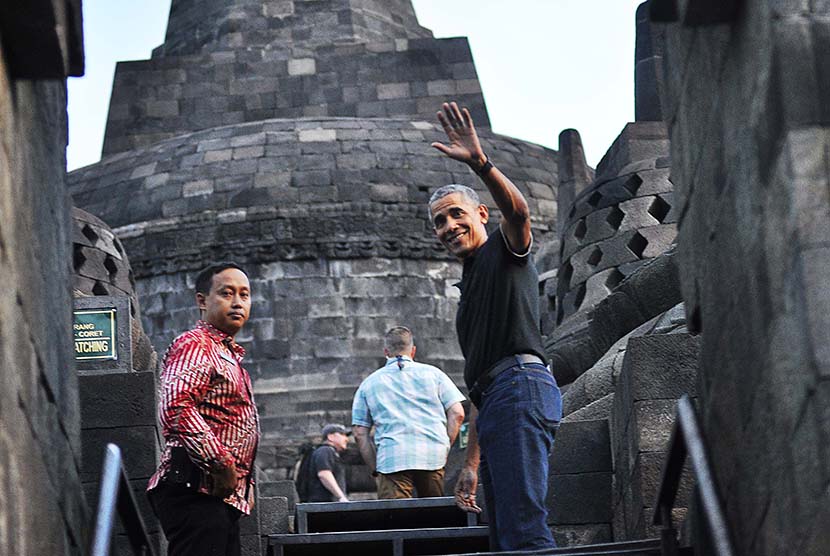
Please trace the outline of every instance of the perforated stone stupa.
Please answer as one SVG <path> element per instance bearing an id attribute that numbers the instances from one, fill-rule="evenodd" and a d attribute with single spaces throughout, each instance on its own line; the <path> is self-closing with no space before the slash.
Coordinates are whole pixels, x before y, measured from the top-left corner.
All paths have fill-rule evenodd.
<path id="1" fill-rule="evenodd" d="M 460 383 L 462 360 L 455 336 L 454 320 L 460 265 L 449 259 L 432 235 L 425 208 L 430 193 L 437 186 L 460 181 L 481 189 L 480 181 L 463 165 L 447 160 L 428 146 L 443 135 L 434 123 L 441 102 L 454 98 L 471 109 L 487 152 L 529 199 L 537 245 L 555 238 L 557 152 L 492 132 L 468 44 L 465 38 L 434 39 L 431 32 L 419 25 L 409 0 L 173 1 L 166 40 L 149 60 L 119 63 L 116 73 L 102 161 L 71 173 L 69 180 L 74 203 L 107 222 L 122 241 L 132 263 L 146 332 L 159 352 L 197 318 L 192 292 L 194 272 L 214 260 L 233 259 L 247 266 L 255 295 L 252 319 L 240 339 L 250 354 L 246 364 L 253 377 L 265 435 L 259 461 L 273 479 L 283 478 L 294 461 L 296 445 L 316 435 L 322 422 L 348 421 L 351 397 L 359 381 L 382 363 L 381 334 L 394 323 L 412 327 L 422 359 L 442 367 Z"/>

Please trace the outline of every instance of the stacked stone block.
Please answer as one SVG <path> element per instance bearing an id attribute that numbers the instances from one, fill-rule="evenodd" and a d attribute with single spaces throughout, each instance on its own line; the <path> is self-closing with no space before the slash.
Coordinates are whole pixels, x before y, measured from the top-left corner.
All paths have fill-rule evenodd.
<path id="1" fill-rule="evenodd" d="M 268 535 L 285 534 L 291 532 L 289 528 L 290 517 L 293 513 L 293 508 L 289 508 L 288 499 L 283 496 L 265 496 L 260 489 L 256 498 L 257 503 L 250 517 L 244 519 L 241 524 L 242 554 L 246 556 L 257 556 L 267 554 Z"/>
<path id="2" fill-rule="evenodd" d="M 177 0 L 172 3 L 165 43 L 154 51 L 154 57 L 196 53 L 202 51 L 218 51 L 253 46 L 278 51 L 294 45 L 310 48 L 342 43 L 375 43 L 394 38 L 432 37 L 431 31 L 419 25 L 411 2 L 407 0 Z"/>
<path id="3" fill-rule="evenodd" d="M 563 232 L 562 255 L 559 277 L 557 319 L 558 325 L 585 306 L 592 307 L 644 261 L 665 251 L 674 239 L 676 217 L 672 212 L 672 187 L 668 179 L 668 159 L 663 155 L 668 145 L 661 123 L 640 122 L 627 125 L 597 169 L 598 178 L 592 186 L 581 193 L 569 210 Z"/>
<path id="4" fill-rule="evenodd" d="M 72 353 L 70 280 L 70 201 L 65 189 L 66 107 L 65 77 L 83 73 L 82 36 L 80 32 L 80 2 L 31 1 L 23 9 L 6 2 L 0 8 L 0 193 L 0 314 L 0 554 L 31 556 L 46 554 L 79 556 L 86 551 L 90 512 L 81 487 L 80 416 L 77 379 Z"/>
<path id="5" fill-rule="evenodd" d="M 200 267 L 205 258 L 203 248 L 217 245 L 237 258 L 267 261 L 324 257 L 344 258 L 369 256 L 447 258 L 430 229 L 425 207 L 432 189 L 448 183 L 467 183 L 482 192 L 484 201 L 493 204 L 483 185 L 465 165 L 447 159 L 428 145 L 442 138 L 435 125 L 427 122 L 389 119 L 367 120 L 328 118 L 324 119 L 274 120 L 217 128 L 184 135 L 112 157 L 69 175 L 74 201 L 112 226 L 127 248 L 137 280 L 146 275 Z M 483 147 L 528 198 L 533 217 L 532 225 L 539 241 L 545 241 L 556 213 L 555 194 L 556 163 L 553 151 L 481 130 Z"/>
<path id="6" fill-rule="evenodd" d="M 685 317 L 680 290 L 675 248 L 671 246 L 669 250 L 646 262 L 626 278 L 606 297 L 600 301 L 589 311 L 586 322 L 579 332 L 549 346 L 548 356 L 561 377 L 577 376 L 571 387 L 580 387 L 581 383 L 594 382 L 597 377 L 583 377 L 590 370 L 596 370 L 598 364 L 614 346 L 633 334 L 642 334 L 644 330 L 650 330 L 646 323 L 657 318 L 685 324 Z"/>
<path id="7" fill-rule="evenodd" d="M 433 121 L 440 104 L 448 99 L 456 99 L 470 109 L 480 127 L 489 127 L 489 122 L 467 39 L 454 39 L 402 39 L 380 43 L 332 46 L 312 51 L 295 51 L 282 54 L 263 50 L 242 50 L 118 63 L 105 138 L 104 155 L 113 154 L 153 144 L 160 140 L 190 131 L 273 118 L 332 117 L 378 118 L 383 117 L 414 117 Z"/>
<path id="8" fill-rule="evenodd" d="M 74 279 L 73 291 L 89 295 L 118 295 L 130 297 L 135 306 L 137 299 L 134 293 L 135 283 L 130 266 L 121 242 L 103 221 L 83 210 L 73 207 L 72 211 L 73 223 L 72 234 Z M 134 305 L 133 310 L 138 310 Z M 137 313 L 132 315 L 138 317 Z"/>
<path id="9" fill-rule="evenodd" d="M 480 128 L 490 126 L 469 46 L 465 38 L 434 40 L 430 31 L 419 26 L 409 0 L 379 3 L 367 0 L 252 2 L 195 3 L 189 0 L 173 1 L 166 41 L 151 60 L 118 63 L 105 138 L 104 155 L 122 152 L 190 131 L 273 118 L 329 117 L 414 117 L 432 120 L 439 104 L 451 97 L 469 107 Z"/>
<path id="10" fill-rule="evenodd" d="M 249 516 L 242 516 L 239 523 L 240 527 L 241 551 L 242 556 L 263 556 L 267 554 L 267 539 L 268 535 L 289 533 L 289 515 L 294 512 L 292 507 L 289 511 L 288 497 L 280 496 L 262 487 L 270 483 L 263 482 L 265 478 L 260 469 L 256 468 L 255 498 L 256 502 Z"/>
<path id="11" fill-rule="evenodd" d="M 565 416 L 583 411 L 597 402 L 610 396 L 610 401 L 619 387 L 619 377 L 622 370 L 628 343 L 631 339 L 643 336 L 670 334 L 688 334 L 685 317 L 685 309 L 682 302 L 674 307 L 636 327 L 611 345 L 605 353 L 585 372 L 578 377 L 568 388 L 563 398 L 563 412 Z M 602 415 L 607 418 L 610 413 Z M 666 364 L 672 364 L 669 359 Z"/>
<path id="12" fill-rule="evenodd" d="M 614 540 L 625 540 L 659 536 L 659 529 L 653 526 L 654 503 L 662 476 L 662 466 L 666 458 L 668 442 L 674 422 L 674 414 L 677 401 L 683 394 L 696 396 L 699 338 L 687 334 L 664 334 L 638 337 L 629 340 L 621 372 L 618 379 L 610 421 L 614 465 L 613 514 Z M 685 514 L 693 481 L 686 472 L 675 506 L 675 518 L 682 518 Z"/>
<path id="13" fill-rule="evenodd" d="M 630 524 L 625 521 L 625 512 L 639 520 L 647 520 L 665 454 L 665 447 L 654 441 L 655 434 L 666 435 L 673 422 L 673 414 L 663 412 L 682 392 L 694 393 L 694 385 L 690 386 L 696 365 L 685 349 L 674 350 L 673 346 L 685 347 L 691 337 L 686 330 L 682 303 L 676 307 L 636 328 L 619 340 L 594 365 L 567 388 L 562 398 L 564 418 L 557 434 L 551 464 L 548 504 L 552 526 L 564 545 L 573 546 L 588 543 L 639 539 L 656 535 L 655 531 L 644 526 L 646 521 Z M 636 461 L 629 463 L 627 453 L 636 451 Z M 683 504 L 689 486 L 684 482 Z M 660 383 L 661 379 L 671 383 L 670 387 Z M 633 348 L 632 357 L 628 356 L 629 345 Z M 642 390 L 632 396 L 632 388 Z M 663 423 L 655 431 L 654 422 Z"/>
<path id="14" fill-rule="evenodd" d="M 117 331 L 129 334 L 129 341 L 119 342 L 118 362 L 109 367 L 109 362 L 79 362 L 79 387 L 81 403 L 81 436 L 83 451 L 81 477 L 88 500 L 96 503 L 106 445 L 111 442 L 119 446 L 140 512 L 157 551 L 164 550 L 164 538 L 153 512 L 147 502 L 145 491 L 149 478 L 156 471 L 161 447 L 161 439 L 157 424 L 157 356 L 141 325 L 137 294 L 134 290 L 133 273 L 125 249 L 113 232 L 103 221 L 80 209 L 72 208 L 73 295 L 88 302 L 93 297 L 108 296 L 105 305 L 123 298 L 127 315 L 117 314 L 117 318 L 127 318 L 129 323 Z M 119 530 L 114 543 L 125 548 L 129 546 L 123 530 Z"/>
<path id="15" fill-rule="evenodd" d="M 627 125 L 598 166 L 594 183 L 578 195 L 565 216 L 560 246 L 560 265 L 556 278 L 556 299 L 547 301 L 550 309 L 555 305 L 555 329 L 546 337 L 549 352 L 568 344 L 578 345 L 589 343 L 588 328 L 592 309 L 644 263 L 666 251 L 672 243 L 676 234 L 672 187 L 668 179 L 667 137 L 660 122 L 635 122 Z M 566 385 L 591 366 L 589 360 L 586 365 L 553 365 L 559 382 Z M 578 142 L 570 138 L 567 144 L 578 147 Z M 548 291 L 548 284 L 541 284 L 539 290 Z"/>
<path id="16" fill-rule="evenodd" d="M 610 542 L 614 539 L 611 528 L 612 514 L 611 496 L 613 471 L 608 424 L 608 419 L 593 419 L 581 420 L 577 417 L 564 421 L 557 432 L 555 446 L 550 461 L 548 496 L 546 502 L 549 509 L 548 522 L 552 525 L 557 543 L 561 546 L 575 546 L 597 543 Z"/>
<path id="17" fill-rule="evenodd" d="M 701 411 L 719 486 L 738 555 L 821 554 L 830 551 L 828 527 L 830 455 L 825 448 L 830 431 L 826 407 L 830 407 L 830 358 L 826 342 L 830 311 L 830 250 L 830 171 L 830 95 L 829 64 L 830 10 L 825 2 L 741 2 L 739 11 L 699 2 L 684 2 L 665 31 L 663 104 L 672 142 L 672 175 L 678 199 L 680 275 L 690 323 L 701 335 Z"/>
<path id="18" fill-rule="evenodd" d="M 81 476 L 88 499 L 96 503 L 106 445 L 112 443 L 118 445 L 124 459 L 124 468 L 129 478 L 133 493 L 148 532 L 157 551 L 162 551 L 165 545 L 163 534 L 147 499 L 145 492 L 149 478 L 156 470 L 160 453 L 161 440 L 157 424 L 157 386 L 155 370 L 137 372 L 81 373 L 79 384 L 81 396 L 83 459 Z M 120 543 L 125 544 L 124 532 L 119 528 L 117 534 Z"/>

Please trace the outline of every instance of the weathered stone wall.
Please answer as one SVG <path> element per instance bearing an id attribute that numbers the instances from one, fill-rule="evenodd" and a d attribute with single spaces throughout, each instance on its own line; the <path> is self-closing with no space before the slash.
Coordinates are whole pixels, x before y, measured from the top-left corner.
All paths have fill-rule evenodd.
<path id="1" fill-rule="evenodd" d="M 237 0 L 173 0 L 165 44 L 155 50 L 152 60 L 124 62 L 117 65 L 103 151 L 105 155 L 142 147 L 173 136 L 218 126 L 276 118 L 417 116 L 432 121 L 440 103 L 451 97 L 469 108 L 480 128 L 490 125 L 467 38 L 434 39 L 431 32 L 418 24 L 410 0 L 287 0 L 276 2 Z"/>
<path id="2" fill-rule="evenodd" d="M 194 270 L 219 256 L 267 262 L 286 259 L 370 257 L 449 258 L 432 233 L 426 207 L 432 189 L 448 183 L 466 183 L 481 191 L 484 201 L 494 206 L 481 181 L 464 165 L 446 158 L 428 145 L 443 138 L 434 123 L 407 119 L 318 118 L 294 120 L 272 120 L 228 126 L 190 133 L 114 156 L 70 173 L 70 189 L 75 203 L 112 226 L 128 252 L 137 281 L 146 276 L 183 269 Z M 537 241 L 544 243 L 556 219 L 556 154 L 552 150 L 481 130 L 482 147 L 528 197 Z"/>
<path id="3" fill-rule="evenodd" d="M 662 476 L 662 470 L 674 421 L 677 401 L 683 395 L 696 396 L 699 338 L 688 334 L 680 327 L 670 331 L 631 338 L 627 343 L 621 371 L 615 379 L 616 387 L 610 419 L 614 468 L 613 517 L 614 540 L 624 540 L 660 537 L 659 528 L 653 525 L 654 505 Z M 674 517 L 679 521 L 685 516 L 694 479 L 686 473 L 674 505 Z"/>
<path id="4" fill-rule="evenodd" d="M 66 18 L 79 14 L 80 2 L 32 2 L 26 4 L 32 18 L 19 17 L 19 12 L 0 7 L 0 221 L 0 355 L 0 553 L 10 555 L 80 555 L 85 551 L 89 511 L 83 496 L 79 474 L 81 461 L 78 389 L 71 344 L 71 269 L 69 199 L 65 189 L 66 105 L 65 77 L 69 71 L 67 62 L 83 55 L 67 46 L 75 28 Z M 28 35 L 33 28 L 40 28 L 35 51 Z"/>
<path id="5" fill-rule="evenodd" d="M 258 46 L 271 50 L 278 50 L 294 43 L 310 48 L 347 42 L 377 42 L 393 38 L 432 37 L 432 32 L 418 24 L 411 2 L 406 0 L 172 0 L 165 44 L 154 51 L 154 57 L 193 53 L 210 50 L 222 50 L 242 46 Z"/>
<path id="6" fill-rule="evenodd" d="M 325 46 L 312 51 L 296 48 L 286 52 L 258 49 L 243 49 L 119 63 L 116 72 L 103 151 L 106 155 L 141 147 L 187 132 L 219 126 L 274 118 L 415 116 L 432 122 L 441 103 L 450 97 L 468 107 L 479 127 L 489 127 L 489 121 L 467 38 L 450 39 L 397 39 L 378 43 Z"/>
<path id="7" fill-rule="evenodd" d="M 678 204 L 680 273 L 690 326 L 702 333 L 700 395 L 704 426 L 737 552 L 744 555 L 823 554 L 830 552 L 830 490 L 830 414 L 830 344 L 827 340 L 830 327 L 830 53 L 830 5 L 826 2 L 725 2 L 716 9 L 701 2 L 682 2 L 678 20 L 665 28 L 663 109 L 671 135 L 672 175 Z"/>
<path id="8" fill-rule="evenodd" d="M 590 172 L 585 165 L 578 133 L 571 129 L 560 135 L 560 170 L 567 174 L 569 187 L 581 190 L 568 207 L 559 202 L 561 228 L 559 269 L 556 278 L 555 294 L 547 283 L 542 286 L 548 294 L 542 301 L 547 304 L 548 317 L 542 321 L 547 324 L 546 345 L 559 384 L 568 384 L 591 366 L 610 344 L 594 349 L 591 327 L 594 308 L 635 271 L 670 248 L 676 234 L 676 216 L 671 183 L 668 179 L 668 142 L 662 122 L 638 122 L 628 123 L 598 165 L 593 183 L 583 188 L 582 184 Z M 655 315 L 643 313 L 641 322 L 632 322 L 632 327 Z M 552 281 L 554 277 L 543 275 L 545 282 Z M 667 310 L 673 302 L 657 311 Z"/>

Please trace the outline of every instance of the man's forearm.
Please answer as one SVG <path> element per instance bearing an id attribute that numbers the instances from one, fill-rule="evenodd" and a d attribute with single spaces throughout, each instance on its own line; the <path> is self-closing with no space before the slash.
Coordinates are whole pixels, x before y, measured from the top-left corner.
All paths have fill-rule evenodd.
<path id="1" fill-rule="evenodd" d="M 374 443 L 371 438 L 369 433 L 370 429 L 366 427 L 355 425 L 353 428 L 355 439 L 358 445 L 359 451 L 365 463 L 373 473 L 376 471 L 376 451 Z"/>
<path id="2" fill-rule="evenodd" d="M 334 496 L 339 500 L 346 498 L 346 496 L 340 488 L 333 474 L 330 470 L 322 470 L 317 473 L 319 479 L 325 488 Z"/>
<path id="3" fill-rule="evenodd" d="M 454 443 L 459 433 L 461 425 L 463 424 L 464 414 L 463 406 L 459 403 L 456 403 L 447 410 L 447 432 L 450 445 Z"/>
<path id="4" fill-rule="evenodd" d="M 495 203 L 506 220 L 522 222 L 529 219 L 530 216 L 528 204 L 524 196 L 511 180 L 500 171 L 497 167 L 493 166 L 481 179 L 487 187 L 492 196 Z"/>
<path id="5" fill-rule="evenodd" d="M 512 250 L 520 254 L 524 253 L 530 245 L 531 237 L 530 213 L 528 204 L 524 196 L 512 182 L 498 168 L 493 167 L 487 174 L 481 177 L 503 217 L 502 227 Z"/>
<path id="6" fill-rule="evenodd" d="M 478 469 L 480 461 L 480 453 L 476 426 L 477 410 L 474 405 L 471 404 L 469 423 L 467 448 L 465 454 L 465 461 L 464 466 L 474 470 Z"/>

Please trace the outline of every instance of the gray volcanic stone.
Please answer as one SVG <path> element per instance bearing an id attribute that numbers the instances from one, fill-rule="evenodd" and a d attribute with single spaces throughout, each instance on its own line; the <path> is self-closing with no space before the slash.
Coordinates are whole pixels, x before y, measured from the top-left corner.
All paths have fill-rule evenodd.
<path id="1" fill-rule="evenodd" d="M 137 150 L 128 156 L 142 170 L 140 178 L 132 178 L 133 172 L 124 172 L 121 183 L 107 161 L 75 172 L 70 177 L 76 202 L 91 209 L 116 228 L 128 248 L 136 276 L 148 273 L 146 257 L 164 255 L 164 266 L 175 268 L 220 238 L 238 238 L 259 252 L 255 258 L 292 258 L 323 255 L 341 257 L 365 252 L 354 243 L 383 235 L 390 236 L 386 243 L 375 243 L 369 248 L 378 255 L 426 249 L 435 256 L 445 257 L 431 234 L 424 214 L 428 188 L 453 182 L 465 167 L 451 164 L 427 146 L 429 141 L 441 138 L 433 125 L 415 127 L 413 123 L 392 120 L 373 123 L 370 139 L 356 139 L 338 126 L 342 119 L 303 121 L 303 128 L 281 125 L 285 131 L 277 135 L 268 132 L 269 121 L 227 129 L 234 134 L 235 151 L 257 147 L 248 143 L 268 141 L 268 149 L 281 146 L 292 148 L 282 155 L 266 150 L 256 165 L 232 166 L 222 157 L 205 159 L 199 167 L 193 167 L 177 154 L 184 143 L 198 144 L 204 155 L 226 151 L 226 142 L 209 139 L 216 131 L 201 132 L 160 143 L 152 149 Z M 555 160 L 541 148 L 529 149 L 519 167 L 511 164 L 515 141 L 481 131 L 489 144 L 491 158 L 509 175 L 526 175 L 531 168 L 549 176 L 547 183 L 513 177 L 530 201 L 538 241 L 545 239 L 556 208 L 545 202 L 555 184 Z M 323 154 L 302 154 L 292 150 L 295 144 L 327 137 L 336 154 L 334 160 Z M 329 210 L 328 203 L 337 203 L 338 221 L 309 220 L 309 212 Z M 124 200 L 110 197 L 109 190 L 128 186 L 133 193 Z M 369 219 L 365 213 L 369 209 L 390 212 L 390 218 Z M 314 203 L 291 211 L 277 200 Z M 376 153 L 352 151 L 358 148 L 381 152 L 390 157 L 384 169 Z M 274 246 L 274 230 L 262 220 L 271 217 L 282 242 Z M 173 164 L 158 174 L 144 175 L 154 167 L 157 173 L 163 160 Z M 481 188 L 470 172 L 461 180 Z M 158 183 L 164 180 L 165 197 L 158 196 Z M 331 172 L 333 166 L 361 172 Z M 126 160 L 123 155 L 111 164 L 121 166 Z M 407 132 L 419 130 L 414 143 Z M 165 270 L 154 262 L 153 273 Z M 203 264 L 199 262 L 186 265 L 194 269 Z M 421 171 L 436 162 L 435 170 Z M 222 235 L 214 235 L 219 223 Z M 365 203 L 348 206 L 359 199 Z M 431 132 L 421 141 L 423 131 Z M 417 151 L 408 153 L 410 144 Z M 197 241 L 182 240 L 189 236 Z"/>
<path id="2" fill-rule="evenodd" d="M 578 313 L 563 323 L 548 340 L 548 353 L 554 363 L 552 367 L 560 383 L 566 383 L 592 367 L 597 360 L 612 344 L 647 320 L 674 306 L 681 298 L 674 249 L 669 248 L 666 252 L 650 260 L 640 263 L 632 270 L 624 269 L 631 273 L 618 284 L 612 293 L 606 297 L 596 292 L 599 288 L 595 287 L 591 297 L 595 306 L 586 314 Z M 608 280 L 613 269 L 594 275 L 588 282 L 589 287 L 593 280 Z M 677 319 L 669 315 L 669 320 L 683 321 L 682 308 Z"/>
<path id="3" fill-rule="evenodd" d="M 157 417 L 157 408 L 155 403 L 157 386 L 155 370 L 146 372 L 134 372 L 103 374 L 87 374 L 80 377 L 80 396 L 83 415 L 83 428 L 125 427 L 155 425 Z"/>
<path id="4" fill-rule="evenodd" d="M 669 152 L 666 132 L 661 122 L 635 122 L 627 125 L 598 166 L 594 183 L 581 189 L 567 208 L 561 196 L 559 206 L 561 227 L 560 262 L 557 278 L 554 328 L 546 327 L 548 352 L 554 362 L 553 368 L 559 382 L 566 385 L 592 365 L 613 341 L 654 315 L 679 302 L 679 294 L 668 304 L 661 307 L 659 296 L 651 304 L 649 294 L 641 301 L 630 300 L 627 292 L 619 296 L 613 307 L 623 309 L 627 319 L 606 319 L 604 315 L 592 315 L 592 311 L 648 260 L 658 256 L 669 249 L 676 235 L 676 212 L 673 208 L 672 186 L 668 179 L 668 172 L 657 164 Z M 574 188 L 577 182 L 583 183 L 587 174 L 584 163 L 580 163 L 577 135 L 562 133 L 565 147 L 574 144 L 571 164 L 564 169 L 570 176 L 582 176 L 567 188 Z M 613 332 L 597 335 L 589 326 L 606 326 L 605 321 L 612 322 Z M 673 275 L 662 268 L 658 273 L 671 283 Z M 637 307 L 650 304 L 659 307 L 658 311 Z"/>
<path id="5" fill-rule="evenodd" d="M 71 328 L 71 204 L 65 189 L 66 148 L 67 144 L 66 76 L 82 76 L 84 64 L 81 1 L 4 3 L 0 20 L 2 51 L 0 58 L 0 246 L 0 273 L 4 286 L 0 292 L 0 363 L 3 385 L 0 389 L 0 465 L 4 495 L 0 499 L 0 554 L 75 555 L 87 545 L 90 528 L 90 513 L 80 477 L 81 456 L 80 415 Z"/>
<path id="6" fill-rule="evenodd" d="M 827 469 L 827 459 L 815 438 L 827 437 L 828 423 L 816 424 L 813 405 L 823 389 L 828 367 L 825 345 L 828 290 L 827 245 L 830 198 L 828 194 L 828 74 L 826 69 L 828 28 L 826 3 L 805 10 L 797 3 L 761 2 L 733 11 L 734 3 L 707 7 L 690 3 L 681 10 L 679 23 L 666 26 L 663 43 L 666 66 L 662 100 L 672 142 L 672 174 L 680 217 L 679 274 L 692 328 L 701 333 L 701 414 L 728 520 L 739 532 L 736 551 L 764 556 L 788 551 L 801 554 L 827 552 L 830 546 L 816 503 L 827 497 L 810 485 L 817 469 Z M 681 23 L 720 23 L 689 28 Z"/>
<path id="7" fill-rule="evenodd" d="M 607 419 L 590 421 L 563 422 L 557 432 L 554 449 L 550 461 L 550 472 L 557 475 L 573 473 L 612 471 L 608 426 Z"/>
<path id="8" fill-rule="evenodd" d="M 548 522 L 553 525 L 574 524 L 587 524 L 610 523 L 612 518 L 611 495 L 612 472 L 594 472 L 592 473 L 564 474 L 551 474 L 548 496 L 546 504 L 549 509 Z"/>
<path id="9" fill-rule="evenodd" d="M 616 539 L 629 539 L 640 538 L 647 533 L 648 516 L 660 478 L 659 463 L 665 459 L 667 446 L 674 421 L 676 401 L 682 394 L 696 395 L 699 338 L 685 334 L 656 334 L 631 338 L 617 384 L 610 420 L 614 466 L 614 533 Z M 685 482 L 675 508 L 683 511 L 687 502 L 691 483 Z"/>
<path id="10" fill-rule="evenodd" d="M 167 39 L 150 60 L 118 63 L 103 153 L 123 152 L 181 134 L 231 124 L 277 118 L 314 117 L 362 117 L 416 116 L 431 120 L 439 104 L 451 97 L 468 106 L 481 129 L 490 125 L 466 38 L 433 39 L 430 31 L 418 26 L 411 4 L 405 0 L 374 5 L 367 10 L 345 0 L 339 0 L 340 14 L 353 14 L 342 23 L 332 16 L 332 3 L 305 2 L 302 9 L 283 16 L 271 16 L 254 3 L 207 7 L 194 12 L 189 0 L 177 0 L 172 4 Z M 314 21 L 314 32 L 286 35 L 266 23 L 279 20 L 281 29 Z M 216 28 L 214 18 L 231 17 L 238 32 L 228 33 L 225 27 Z M 342 41 L 350 44 L 332 48 L 332 41 Z M 206 24 L 210 31 L 198 31 Z"/>
<path id="11" fill-rule="evenodd" d="M 289 533 L 289 516 L 292 510 L 286 497 L 278 496 L 265 496 L 263 495 L 258 498 L 260 535 L 264 535 Z"/>

